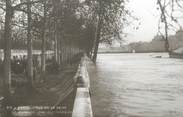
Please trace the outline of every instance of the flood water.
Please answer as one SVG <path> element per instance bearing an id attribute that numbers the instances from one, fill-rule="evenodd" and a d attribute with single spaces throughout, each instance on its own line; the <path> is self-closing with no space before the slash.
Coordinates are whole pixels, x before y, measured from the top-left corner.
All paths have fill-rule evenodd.
<path id="1" fill-rule="evenodd" d="M 90 66 L 89 68 L 90 72 L 89 73 L 91 81 L 91 90 L 92 96 L 91 98 L 94 117 L 183 117 L 183 59 L 178 59 L 168 58 L 168 55 L 164 53 L 150 53 L 146 54 L 142 53 L 138 54 L 99 54 L 96 66 Z M 154 56 L 159 56 L 160 54 L 163 58 L 157 58 Z"/>

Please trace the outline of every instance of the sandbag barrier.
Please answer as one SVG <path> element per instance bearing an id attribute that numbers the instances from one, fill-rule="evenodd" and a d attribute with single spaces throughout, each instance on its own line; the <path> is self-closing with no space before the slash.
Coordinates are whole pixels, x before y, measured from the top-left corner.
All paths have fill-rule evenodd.
<path id="1" fill-rule="evenodd" d="M 86 66 L 87 57 L 85 56 L 81 58 L 81 61 L 78 67 L 78 69 L 74 78 L 75 83 L 76 87 L 76 95 L 75 99 L 74 104 L 72 115 L 72 117 L 93 117 L 92 106 L 91 107 L 90 88 L 90 82 L 89 77 Z"/>

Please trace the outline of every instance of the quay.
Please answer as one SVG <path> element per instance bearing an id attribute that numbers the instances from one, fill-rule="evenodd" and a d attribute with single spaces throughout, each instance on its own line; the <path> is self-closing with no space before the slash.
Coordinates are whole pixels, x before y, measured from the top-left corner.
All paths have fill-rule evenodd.
<path id="1" fill-rule="evenodd" d="M 81 58 L 81 62 L 79 66 L 75 77 L 73 78 L 75 78 L 76 86 L 76 95 L 75 99 L 74 104 L 72 115 L 72 117 L 93 117 L 93 114 L 92 109 L 90 95 L 91 97 L 90 92 L 90 81 L 89 76 L 87 70 L 86 64 L 87 58 L 86 56 L 85 56 Z"/>

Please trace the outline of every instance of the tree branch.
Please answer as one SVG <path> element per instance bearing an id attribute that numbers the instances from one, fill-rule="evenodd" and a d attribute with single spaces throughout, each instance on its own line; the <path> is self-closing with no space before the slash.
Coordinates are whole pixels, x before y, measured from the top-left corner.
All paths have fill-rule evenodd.
<path id="1" fill-rule="evenodd" d="M 28 13 L 27 10 L 19 8 L 20 9 L 16 9 L 16 11 L 25 12 L 23 13 Z M 30 13 L 36 16 L 43 17 L 41 15 L 33 12 Z"/>
<path id="2" fill-rule="evenodd" d="M 27 28 L 24 26 L 20 25 L 16 23 L 12 23 L 13 26 L 16 26 L 22 28 Z M 5 22 L 0 20 L 0 23 L 4 24 Z"/>
<path id="3" fill-rule="evenodd" d="M 13 7 L 14 10 L 20 9 L 21 6 L 26 5 L 29 3 L 30 4 L 40 3 L 44 1 L 45 0 L 37 0 L 35 1 L 27 2 L 23 2 L 18 4 L 14 6 Z"/>
<path id="4" fill-rule="evenodd" d="M 0 9 L 5 10 L 3 11 L 7 10 L 4 8 L 5 4 L 1 3 L 0 4 Z"/>

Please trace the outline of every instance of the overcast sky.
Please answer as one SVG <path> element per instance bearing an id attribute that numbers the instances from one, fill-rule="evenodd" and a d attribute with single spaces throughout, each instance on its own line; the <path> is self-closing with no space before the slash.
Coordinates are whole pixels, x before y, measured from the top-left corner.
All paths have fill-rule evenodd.
<path id="1" fill-rule="evenodd" d="M 157 8 L 156 1 L 157 0 L 130 0 L 129 6 L 132 11 L 133 9 L 133 14 L 141 20 L 139 21 L 141 24 L 138 30 L 134 30 L 132 26 L 127 29 L 128 34 L 129 33 L 126 40 L 129 42 L 138 41 L 148 41 L 152 40 L 152 39 L 157 33 L 158 25 L 158 21 L 159 17 L 158 12 L 156 9 Z"/>

